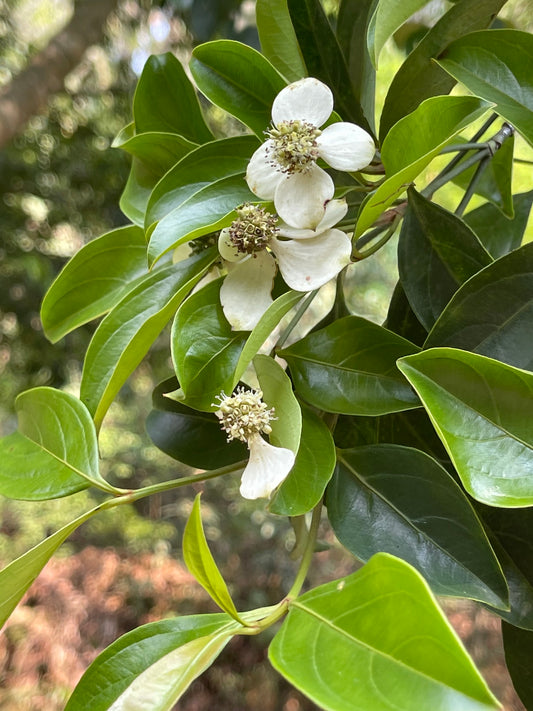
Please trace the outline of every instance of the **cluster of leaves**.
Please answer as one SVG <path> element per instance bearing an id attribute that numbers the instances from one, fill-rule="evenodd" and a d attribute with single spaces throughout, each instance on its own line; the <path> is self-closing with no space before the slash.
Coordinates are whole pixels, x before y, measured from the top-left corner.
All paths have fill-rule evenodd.
<path id="1" fill-rule="evenodd" d="M 120 203 L 131 224 L 91 241 L 72 258 L 45 296 L 41 314 L 45 333 L 53 343 L 83 324 L 104 315 L 87 349 L 79 398 L 47 387 L 24 391 L 16 401 L 19 430 L 1 441 L 0 493 L 8 497 L 33 500 L 58 498 L 92 486 L 108 495 L 99 505 L 72 521 L 0 572 L 2 622 L 68 535 L 99 512 L 155 494 L 242 471 L 247 451 L 241 442 L 227 443 L 214 412 L 214 398 L 247 380 L 251 363 L 267 404 L 276 408 L 269 442 L 295 452 L 295 466 L 268 503 L 270 513 L 294 520 L 300 566 L 292 587 L 278 605 L 239 613 L 207 546 L 197 497 L 183 536 L 184 561 L 224 613 L 174 618 L 145 625 L 114 642 L 89 668 L 67 704 L 67 710 L 125 708 L 142 698 L 155 709 L 168 710 L 235 635 L 256 635 L 285 617 L 269 648 L 270 661 L 278 671 L 324 709 L 384 708 L 454 710 L 492 709 L 499 706 L 438 607 L 433 594 L 476 599 L 504 620 L 504 640 L 509 669 L 526 706 L 532 703 L 528 661 L 533 657 L 531 510 L 533 503 L 533 380 L 531 348 L 533 244 L 521 244 L 533 193 L 511 194 L 515 129 L 533 146 L 532 80 L 533 36 L 517 30 L 488 29 L 505 0 L 459 0 L 437 21 L 407 58 L 391 83 L 376 132 L 373 91 L 376 65 L 386 40 L 423 2 L 342 0 L 335 33 L 318 0 L 257 0 L 257 21 L 263 54 L 230 39 L 199 45 L 189 67 L 199 90 L 210 101 L 236 118 L 252 132 L 216 140 L 204 119 L 194 87 L 173 55 L 150 58 L 133 97 L 133 121 L 114 142 L 133 157 L 130 175 Z M 401 224 L 398 251 L 399 279 L 383 326 L 348 313 L 340 274 L 333 310 L 304 337 L 285 346 L 313 297 L 275 284 L 275 300 L 251 332 L 233 331 L 220 306 L 220 279 L 199 283 L 219 260 L 212 236 L 232 223 L 240 203 L 258 201 L 244 181 L 247 165 L 268 127 L 273 99 L 288 82 L 313 75 L 332 89 L 337 114 L 374 134 L 380 146 L 377 159 L 365 171 L 348 176 L 332 172 L 338 195 L 346 196 L 350 208 L 341 226 L 353 235 L 353 262 L 367 259 L 384 245 Z M 171 351 L 176 377 L 158 386 L 147 426 L 154 443 L 173 458 L 205 472 L 132 490 L 121 489 L 100 476 L 97 436 L 114 397 L 172 318 Z M 300 594 L 315 548 L 323 501 L 331 527 L 348 551 L 365 564 L 357 573 Z M 455 214 L 432 200 L 435 191 L 454 179 L 464 192 Z M 440 153 L 457 153 L 435 178 L 419 189 L 426 168 Z M 289 319 L 270 356 L 258 353 L 286 315 Z M 482 205 L 462 216 L 474 192 L 482 198 Z M 472 94 L 448 96 L 458 80 Z M 485 135 L 499 115 L 505 120 L 490 137 Z M 173 256 L 192 241 L 190 256 Z M 288 363 L 285 372 L 273 354 Z"/>

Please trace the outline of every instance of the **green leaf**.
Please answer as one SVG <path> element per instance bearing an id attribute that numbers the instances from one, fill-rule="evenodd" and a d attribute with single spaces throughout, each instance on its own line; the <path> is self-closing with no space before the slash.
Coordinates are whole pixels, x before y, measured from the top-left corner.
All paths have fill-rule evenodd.
<path id="1" fill-rule="evenodd" d="M 182 136 L 177 134 L 151 131 L 126 137 L 120 133 L 113 143 L 113 147 L 119 147 L 139 160 L 147 169 L 160 177 L 166 173 L 171 167 L 192 150 L 196 148 L 197 144 L 186 139 Z"/>
<path id="2" fill-rule="evenodd" d="M 514 217 L 511 221 L 498 210 L 493 204 L 487 203 L 466 214 L 463 219 L 471 227 L 490 254 L 496 259 L 516 249 L 520 246 L 527 225 L 533 199 L 533 190 L 513 196 L 513 209 Z"/>
<path id="3" fill-rule="evenodd" d="M 84 405 L 76 397 L 49 387 L 39 387 L 20 394 L 15 403 L 19 427 L 18 431 L 0 440 L 0 454 L 2 458 L 2 467 L 0 471 L 0 494 L 11 498 L 29 500 L 47 500 L 69 495 L 93 485 L 108 491 L 114 489 L 99 475 L 98 451 L 96 433 L 91 417 Z"/>
<path id="4" fill-rule="evenodd" d="M 177 377 L 183 391 L 183 403 L 198 410 L 212 411 L 215 398 L 223 392 L 229 395 L 233 389 L 234 372 L 247 337 L 245 332 L 233 332 L 223 313 L 219 295 L 222 278 L 209 283 L 188 298 L 177 311 L 172 330 L 172 358 Z"/>
<path id="5" fill-rule="evenodd" d="M 218 40 L 202 44 L 194 49 L 190 65 L 191 72 L 201 92 L 211 101 L 241 121 L 250 128 L 263 140 L 265 131 L 271 122 L 271 109 L 274 98 L 286 84 L 283 78 L 263 55 L 248 46 L 232 40 Z"/>
<path id="6" fill-rule="evenodd" d="M 297 392 L 313 406 L 328 412 L 359 415 L 377 415 L 419 407 L 419 401 L 396 367 L 396 360 L 401 356 L 417 352 L 418 347 L 384 328 L 356 316 L 349 316 L 338 320 L 324 329 L 312 333 L 278 354 L 288 362 Z"/>
<path id="7" fill-rule="evenodd" d="M 533 374 L 480 355 L 448 348 L 435 348 L 400 360 L 398 366 L 416 389 L 467 491 L 480 502 L 502 507 L 533 506 Z"/>
<path id="8" fill-rule="evenodd" d="M 533 330 L 533 243 L 529 243 L 497 260 L 467 281 L 454 296 L 435 324 L 427 339 L 425 347 L 450 346 L 483 354 L 517 367 L 533 370 L 533 350 L 531 346 L 531 334 Z"/>
<path id="9" fill-rule="evenodd" d="M 352 121 L 371 133 L 372 129 L 353 90 L 345 59 L 341 51 L 336 37 L 319 0 L 288 0 L 288 6 L 292 22 L 309 75 L 320 80 L 330 87 L 333 93 L 335 101 L 335 108 L 345 121 Z"/>
<path id="10" fill-rule="evenodd" d="M 507 0 L 462 0 L 451 7 L 426 34 L 409 55 L 392 80 L 385 100 L 380 123 L 380 138 L 382 142 L 393 125 L 402 118 L 416 109 L 424 100 L 433 96 L 448 94 L 455 84 L 455 80 L 442 70 L 434 60 L 452 41 L 471 31 L 482 29 L 489 26 L 500 9 Z"/>
<path id="11" fill-rule="evenodd" d="M 170 378 L 157 386 L 152 395 L 153 407 L 146 420 L 146 430 L 153 443 L 167 455 L 194 468 L 208 470 L 235 463 L 248 458 L 247 446 L 237 439 L 227 443 L 227 436 L 220 426 L 220 421 L 214 414 L 195 410 L 164 395 L 178 389 L 179 385 L 176 378 Z"/>
<path id="12" fill-rule="evenodd" d="M 214 139 L 204 120 L 196 93 L 181 64 L 174 55 L 169 52 L 158 56 L 153 55 L 147 60 L 137 86 L 134 98 L 133 109 L 136 133 L 153 132 L 166 132 L 178 134 L 195 143 L 203 143 Z"/>
<path id="13" fill-rule="evenodd" d="M 289 516 L 296 516 L 301 515 L 313 509 L 322 498 L 326 486 L 332 475 L 336 460 L 335 447 L 332 436 L 326 424 L 310 408 L 302 406 L 302 428 L 300 442 L 294 466 L 288 476 L 276 492 L 268 508 L 274 514 Z"/>
<path id="14" fill-rule="evenodd" d="M 401 282 L 410 304 L 421 324 L 429 331 L 459 286 L 470 277 L 493 261 L 474 233 L 460 218 L 436 204 L 428 200 L 411 188 L 408 192 L 408 206 L 400 234 L 398 246 L 398 265 Z"/>
<path id="15" fill-rule="evenodd" d="M 476 31 L 451 43 L 439 59 L 439 64 L 452 76 L 474 94 L 495 104 L 495 110 L 515 127 L 532 146 L 533 144 L 533 78 L 529 69 L 533 61 L 533 37 L 530 33 L 509 29 Z"/>
<path id="16" fill-rule="evenodd" d="M 220 614 L 186 616 L 164 620 L 143 625 L 121 637 L 101 653 L 88 668 L 69 699 L 65 711 L 117 711 L 121 709 L 148 708 L 152 711 L 170 711 L 196 677 L 208 668 L 230 639 L 242 626 L 225 615 Z"/>
<path id="17" fill-rule="evenodd" d="M 128 219 L 136 225 L 143 227 L 145 218 L 145 214 L 152 189 L 154 188 L 161 176 L 146 167 L 141 160 L 134 157 L 132 161 L 130 172 L 119 202 L 119 206 Z"/>
<path id="18" fill-rule="evenodd" d="M 219 607 L 242 625 L 247 624 L 240 618 L 223 578 L 210 551 L 204 534 L 201 515 L 200 498 L 201 494 L 197 494 L 183 534 L 183 553 L 184 561 L 189 571 L 204 588 Z"/>
<path id="19" fill-rule="evenodd" d="M 295 81 L 306 76 L 307 72 L 299 47 L 291 20 L 287 5 L 287 0 L 256 0 L 256 21 L 262 53 L 281 74 L 290 82 Z"/>
<path id="20" fill-rule="evenodd" d="M 85 359 L 80 389 L 81 397 L 94 417 L 95 425 L 99 427 L 108 408 L 117 393 L 147 352 L 183 300 L 215 258 L 215 250 L 207 250 L 178 263 L 169 265 L 151 273 L 126 296 L 102 321 L 91 340 Z"/>
<path id="21" fill-rule="evenodd" d="M 366 562 L 374 554 L 381 551 L 396 555 L 414 566 L 424 577 L 437 595 L 472 598 L 502 608 L 508 605 L 508 590 L 501 569 L 481 524 L 465 494 L 443 467 L 421 451 L 397 445 L 381 444 L 340 451 L 334 477 L 327 490 L 326 503 L 330 522 L 340 542 L 358 558 Z"/>
<path id="22" fill-rule="evenodd" d="M 115 306 L 132 287 L 138 278 L 147 273 L 146 244 L 143 230 L 135 226 L 127 226 L 109 232 L 83 246 L 66 265 L 47 291 L 42 304 L 41 317 L 44 332 L 50 341 L 56 342 L 69 332 L 83 324 L 96 318 Z"/>
<path id="23" fill-rule="evenodd" d="M 463 129 L 485 113 L 489 105 L 474 97 L 448 96 L 438 96 L 427 99 L 414 111 L 398 121 L 388 133 L 382 147 L 382 160 L 386 170 L 387 179 L 363 203 L 356 226 L 355 236 L 358 237 L 365 232 L 382 213 L 402 194 L 448 142 Z"/>
<path id="24" fill-rule="evenodd" d="M 386 319 L 383 326 L 417 345 L 422 346 L 427 337 L 427 332 L 420 322 L 417 318 L 408 300 L 403 287 L 399 280 L 394 289 L 389 306 Z"/>
<path id="25" fill-rule="evenodd" d="M 270 422 L 272 430 L 269 436 L 270 443 L 275 446 L 285 448 L 297 453 L 299 449 L 302 429 L 302 416 L 300 406 L 293 392 L 291 381 L 281 366 L 271 357 L 264 355 L 257 355 L 253 361 L 254 366 L 264 399 L 267 404 L 275 408 L 275 419 Z"/>
<path id="26" fill-rule="evenodd" d="M 502 625 L 502 632 L 506 664 L 514 686 L 518 694 L 526 709 L 533 707 L 533 632 L 514 627 L 504 622 Z"/>
<path id="27" fill-rule="evenodd" d="M 18 603 L 37 577 L 50 558 L 71 533 L 92 516 L 100 510 L 100 505 L 65 526 L 38 544 L 23 555 L 12 562 L 0 571 L 0 627 L 2 627 L 13 611 Z"/>
<path id="28" fill-rule="evenodd" d="M 427 709 L 434 711 L 478 711 L 500 708 L 437 604 L 423 578 L 406 563 L 387 554 L 376 554 L 359 572 L 314 589 L 292 602 L 288 617 L 270 645 L 269 659 L 279 672 L 323 709 L 330 711 L 348 711 L 391 708 L 412 711 Z"/>
<path id="29" fill-rule="evenodd" d="M 375 67 L 377 67 L 380 54 L 385 43 L 394 32 L 412 15 L 429 2 L 429 0 L 404 0 L 400 3 L 395 0 L 380 0 L 377 4 L 369 25 L 368 32 L 368 47 L 369 53 Z"/>

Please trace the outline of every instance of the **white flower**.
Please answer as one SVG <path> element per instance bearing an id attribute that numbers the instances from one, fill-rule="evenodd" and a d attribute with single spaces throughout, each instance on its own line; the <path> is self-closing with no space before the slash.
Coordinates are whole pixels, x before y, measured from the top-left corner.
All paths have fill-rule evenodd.
<path id="1" fill-rule="evenodd" d="M 223 392 L 219 397 L 219 408 L 215 413 L 220 420 L 222 429 L 227 433 L 229 442 L 235 438 L 247 443 L 250 454 L 249 460 L 241 479 L 240 493 L 244 498 L 253 499 L 269 497 L 272 492 L 286 477 L 294 464 L 295 456 L 291 450 L 274 446 L 265 441 L 261 435 L 263 433 L 268 435 L 272 430 L 269 423 L 275 418 L 273 408 L 269 409 L 263 400 L 261 391 L 249 390 L 239 387 L 232 396 L 226 396 Z"/>
<path id="2" fill-rule="evenodd" d="M 221 304 L 226 318 L 235 330 L 252 330 L 272 302 L 271 292 L 277 265 L 285 282 L 291 289 L 304 292 L 319 288 L 337 275 L 350 262 L 351 241 L 345 233 L 332 227 L 346 215 L 347 206 L 344 200 L 330 200 L 322 210 L 322 219 L 314 229 L 297 229 L 284 223 L 261 207 L 247 204 L 237 209 L 237 218 L 231 226 L 222 230 L 219 239 L 219 251 L 228 268 L 228 273 L 222 285 L 220 293 Z"/>
<path id="3" fill-rule="evenodd" d="M 325 203 L 334 196 L 334 181 L 316 162 L 320 157 L 332 168 L 343 171 L 358 171 L 368 165 L 374 156 L 375 148 L 372 137 L 363 129 L 352 123 L 342 122 L 334 123 L 320 130 L 333 111 L 333 95 L 326 85 L 314 78 L 304 78 L 285 87 L 275 98 L 272 108 L 273 128 L 267 132 L 268 138 L 253 154 L 248 166 L 246 180 L 253 193 L 266 200 L 273 200 L 277 212 L 286 223 L 296 228 L 315 228 L 322 218 Z"/>

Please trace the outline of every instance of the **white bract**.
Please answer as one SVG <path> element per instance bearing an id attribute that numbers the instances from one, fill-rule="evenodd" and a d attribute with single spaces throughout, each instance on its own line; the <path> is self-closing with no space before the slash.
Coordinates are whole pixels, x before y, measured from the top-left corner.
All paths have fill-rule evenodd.
<path id="1" fill-rule="evenodd" d="M 228 441 L 239 439 L 247 444 L 250 454 L 248 463 L 242 475 L 240 492 L 243 497 L 249 499 L 269 497 L 273 490 L 283 482 L 294 464 L 295 456 L 291 450 L 271 445 L 263 439 L 262 434 L 271 434 L 270 422 L 275 419 L 273 408 L 269 409 L 264 401 L 260 390 L 249 390 L 239 387 L 232 396 L 227 396 L 223 393 L 218 397 L 219 403 L 214 404 L 220 407 L 215 413 L 219 419 L 222 428 L 228 435 Z"/>
<path id="2" fill-rule="evenodd" d="M 228 273 L 221 287 L 220 298 L 225 316 L 235 330 L 252 330 L 272 302 L 271 291 L 277 266 L 286 284 L 294 290 L 305 292 L 319 288 L 333 278 L 350 262 L 351 241 L 343 231 L 332 227 L 346 215 L 347 207 L 345 200 L 330 200 L 322 210 L 322 218 L 314 229 L 297 229 L 281 221 L 262 207 L 247 204 L 237 209 L 237 218 L 229 227 L 222 230 L 219 239 L 219 251 L 227 266 Z"/>
<path id="3" fill-rule="evenodd" d="M 273 128 L 267 132 L 268 138 L 253 154 L 248 166 L 246 177 L 248 185 L 254 194 L 265 200 L 273 200 L 277 213 L 287 224 L 297 228 L 315 228 L 322 218 L 325 203 L 334 196 L 334 184 L 332 178 L 316 162 L 320 157 L 332 168 L 343 171 L 357 171 L 367 166 L 374 156 L 375 146 L 372 137 L 363 129 L 353 123 L 343 122 L 334 123 L 320 130 L 333 111 L 333 94 L 327 86 L 315 78 L 304 78 L 285 87 L 275 98 L 272 108 Z"/>

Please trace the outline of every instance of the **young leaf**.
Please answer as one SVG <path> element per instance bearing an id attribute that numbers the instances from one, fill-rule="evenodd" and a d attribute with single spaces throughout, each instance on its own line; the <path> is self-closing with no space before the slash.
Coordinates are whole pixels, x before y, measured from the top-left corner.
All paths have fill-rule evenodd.
<path id="1" fill-rule="evenodd" d="M 115 306 L 135 284 L 136 280 L 147 273 L 146 250 L 146 243 L 143 230 L 136 226 L 127 226 L 109 232 L 83 246 L 66 265 L 47 291 L 42 304 L 41 317 L 44 332 L 50 341 L 55 343 L 69 332 L 83 324 L 96 318 Z"/>
<path id="2" fill-rule="evenodd" d="M 533 37 L 530 33 L 509 29 L 475 31 L 451 43 L 439 58 L 439 64 L 452 76 L 474 94 L 495 104 L 495 110 L 515 127 L 533 147 L 533 79 L 529 68 L 533 62 Z"/>
<path id="3" fill-rule="evenodd" d="M 411 306 L 420 322 L 429 331 L 459 286 L 471 276 L 492 262 L 490 255 L 481 244 L 472 230 L 458 217 L 420 195 L 411 187 L 408 192 L 408 206 L 400 234 L 398 246 L 398 265 L 401 282 Z"/>
<path id="4" fill-rule="evenodd" d="M 463 129 L 485 113 L 489 105 L 474 97 L 450 96 L 437 96 L 425 100 L 417 109 L 400 120 L 389 132 L 382 146 L 382 160 L 386 170 L 387 179 L 363 202 L 356 225 L 355 236 L 359 237 L 371 226 L 376 218 L 401 195 L 449 141 Z"/>
<path id="5" fill-rule="evenodd" d="M 283 76 L 290 82 L 298 80 L 306 76 L 307 72 L 299 47 L 287 6 L 287 0 L 256 0 L 256 21 L 262 53 Z"/>
<path id="6" fill-rule="evenodd" d="M 254 131 L 261 140 L 271 121 L 271 109 L 274 98 L 286 84 L 283 78 L 263 55 L 250 47 L 232 40 L 217 40 L 202 44 L 194 49 L 190 65 L 191 72 L 201 92 L 212 102 L 237 118 Z"/>
<path id="7" fill-rule="evenodd" d="M 515 688 L 526 709 L 532 707 L 533 703 L 533 632 L 517 628 L 504 622 L 502 625 L 502 631 L 505 654 L 505 658 L 508 670 Z"/>
<path id="8" fill-rule="evenodd" d="M 531 346 L 531 335 L 533 328 L 533 243 L 529 243 L 497 260 L 467 281 L 455 294 L 435 324 L 426 341 L 425 347 L 449 346 L 476 352 L 528 370 L 533 370 L 533 350 Z"/>
<path id="9" fill-rule="evenodd" d="M 324 329 L 312 333 L 288 348 L 280 351 L 279 355 L 287 360 L 298 393 L 315 407 L 328 412 L 359 415 L 377 415 L 419 407 L 419 401 L 396 367 L 396 360 L 401 356 L 417 352 L 418 347 L 393 333 L 360 317 L 349 316 L 338 320 Z"/>
<path id="10" fill-rule="evenodd" d="M 520 507 L 533 505 L 533 374 L 480 355 L 448 348 L 435 348 L 400 360 L 397 365 L 416 389 L 467 491 L 480 502 L 499 507 Z"/>
<path id="11" fill-rule="evenodd" d="M 327 490 L 326 502 L 329 519 L 338 538 L 358 559 L 366 561 L 377 552 L 382 551 L 396 555 L 411 564 L 425 577 L 435 594 L 476 599 L 503 609 L 508 603 L 508 590 L 501 569 L 481 524 L 465 494 L 443 467 L 421 451 L 397 445 L 381 444 L 340 451 L 335 474 Z"/>
<path id="12" fill-rule="evenodd" d="M 183 534 L 183 553 L 184 561 L 189 571 L 209 594 L 220 608 L 241 624 L 247 624 L 240 618 L 223 578 L 209 549 L 203 529 L 200 502 L 200 493 L 195 498 L 194 503 Z"/>
<path id="13" fill-rule="evenodd" d="M 435 711 L 480 711 L 500 708 L 498 704 L 438 606 L 423 578 L 408 564 L 385 553 L 378 553 L 361 570 L 343 579 L 334 581 L 310 591 L 291 603 L 289 614 L 270 646 L 269 659 L 278 671 L 323 709 L 330 711 L 391 708 L 412 711 L 427 709 Z"/>
<path id="14" fill-rule="evenodd" d="M 85 359 L 80 389 L 81 397 L 93 415 L 95 423 L 99 427 L 108 408 L 118 391 L 140 362 L 177 308 L 215 258 L 214 250 L 207 250 L 178 263 L 166 266 L 151 273 L 126 296 L 102 321 L 91 340 Z"/>
<path id="15" fill-rule="evenodd" d="M 25 392 L 18 396 L 16 403 L 19 427 L 18 431 L 0 440 L 0 454 L 2 461 L 0 472 L 0 493 L 7 497 L 28 500 L 47 500 L 69 495 L 93 485 L 108 491 L 113 489 L 100 475 L 99 470 L 96 431 L 90 415 L 82 402 L 72 395 L 47 387 L 39 387 Z"/>

